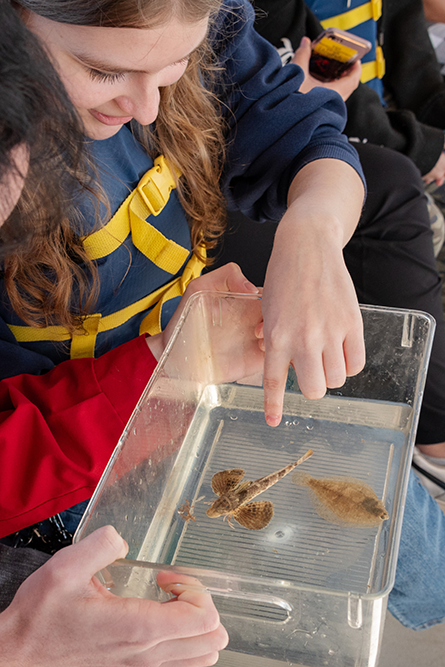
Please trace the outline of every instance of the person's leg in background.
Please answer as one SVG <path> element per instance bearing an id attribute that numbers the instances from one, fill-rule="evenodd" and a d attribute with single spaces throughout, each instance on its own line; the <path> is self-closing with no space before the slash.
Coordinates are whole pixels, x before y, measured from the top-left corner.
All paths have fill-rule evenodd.
<path id="1" fill-rule="evenodd" d="M 0 544 L 0 612 L 4 611 L 11 602 L 17 590 L 23 581 L 48 560 L 50 556 L 40 551 L 32 549 L 16 549 Z"/>
<path id="2" fill-rule="evenodd" d="M 411 471 L 405 507 L 394 588 L 389 594 L 388 608 L 392 615 L 406 627 L 416 630 L 422 630 L 445 621 L 445 515 L 414 473 Z"/>

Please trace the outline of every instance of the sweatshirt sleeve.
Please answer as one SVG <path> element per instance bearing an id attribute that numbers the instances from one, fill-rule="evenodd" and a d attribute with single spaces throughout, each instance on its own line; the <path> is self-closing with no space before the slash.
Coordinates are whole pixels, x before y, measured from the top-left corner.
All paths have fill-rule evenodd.
<path id="1" fill-rule="evenodd" d="M 254 220 L 279 220 L 285 211 L 289 186 L 300 169 L 314 160 L 331 158 L 348 162 L 364 179 L 356 151 L 342 133 L 346 120 L 345 105 L 338 94 L 323 88 L 317 88 L 306 94 L 298 92 L 303 78 L 302 68 L 292 64 L 282 67 L 281 60 L 275 49 L 254 30 L 254 11 L 248 1 L 228 0 L 225 4 L 224 14 L 214 46 L 219 61 L 225 69 L 225 85 L 218 95 L 229 110 L 226 116 L 227 132 L 227 156 L 222 186 L 230 210 L 238 209 Z"/>
<path id="2" fill-rule="evenodd" d="M 145 336 L 141 336 L 96 359 L 80 359 L 63 362 L 44 375 L 24 374 L 0 381 L 0 463 L 1 477 L 0 514 L 0 537 L 44 519 L 90 497 L 137 402 L 156 366 L 156 361 L 145 342 Z"/>

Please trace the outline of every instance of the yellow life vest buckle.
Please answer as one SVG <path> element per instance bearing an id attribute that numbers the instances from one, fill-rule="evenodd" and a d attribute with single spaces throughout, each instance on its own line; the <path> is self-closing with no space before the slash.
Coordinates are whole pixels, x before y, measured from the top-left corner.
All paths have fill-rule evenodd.
<path id="1" fill-rule="evenodd" d="M 137 187 L 137 191 L 151 215 L 157 216 L 161 212 L 168 200 L 171 192 L 176 186 L 173 176 L 163 156 L 159 156 L 155 161 L 155 166 L 142 177 Z"/>

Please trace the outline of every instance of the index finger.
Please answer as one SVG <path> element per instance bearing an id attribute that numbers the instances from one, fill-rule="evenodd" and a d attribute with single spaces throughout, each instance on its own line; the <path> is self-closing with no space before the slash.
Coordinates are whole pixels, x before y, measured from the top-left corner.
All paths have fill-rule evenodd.
<path id="1" fill-rule="evenodd" d="M 267 424 L 274 427 L 279 425 L 282 417 L 283 404 L 284 394 L 290 362 L 288 354 L 271 350 L 266 346 L 265 354 L 263 386 L 264 390 L 264 405 L 265 417 Z"/>

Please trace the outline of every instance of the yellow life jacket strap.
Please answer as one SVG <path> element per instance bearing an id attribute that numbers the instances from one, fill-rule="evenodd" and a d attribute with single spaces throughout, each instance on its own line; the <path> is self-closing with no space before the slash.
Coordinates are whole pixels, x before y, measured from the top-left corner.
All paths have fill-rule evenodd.
<path id="1" fill-rule="evenodd" d="M 379 19 L 382 13 L 382 0 L 372 0 L 360 6 L 340 14 L 321 21 L 322 28 L 334 27 L 343 30 L 349 30 L 366 21 L 372 19 L 376 21 Z"/>
<path id="2" fill-rule="evenodd" d="M 145 219 L 152 215 L 156 216 L 161 212 L 168 201 L 172 190 L 176 187 L 176 182 L 173 174 L 164 156 L 159 156 L 154 160 L 154 165 L 141 179 L 135 190 L 128 196 L 108 223 L 104 227 L 82 239 L 84 247 L 90 259 L 98 259 L 110 254 L 122 244 L 130 233 L 134 244 L 140 251 L 158 267 L 173 275 L 177 273 L 186 260 L 188 253 L 187 249 L 168 239 L 158 230 Z M 180 177 L 180 172 L 175 169 L 176 176 Z"/>
<path id="3" fill-rule="evenodd" d="M 72 334 L 63 326 L 51 326 L 44 328 L 39 328 L 24 326 L 8 325 L 18 342 L 59 341 L 71 341 L 70 359 L 90 357 L 94 357 L 95 346 L 98 333 L 104 332 L 115 328 L 125 323 L 131 318 L 149 308 L 154 308 L 143 320 L 140 326 L 139 334 L 146 333 L 153 335 L 161 332 L 160 321 L 163 304 L 170 299 L 183 294 L 189 282 L 200 275 L 206 263 L 193 254 L 187 263 L 182 275 L 142 299 L 114 313 L 103 317 L 100 313 L 89 315 L 83 319 L 83 329 Z M 205 250 L 201 248 L 201 252 L 205 258 Z"/>
<path id="4" fill-rule="evenodd" d="M 375 78 L 382 79 L 385 73 L 385 62 L 382 49 L 379 45 L 376 48 L 376 60 L 365 63 L 362 63 L 362 70 L 360 80 L 363 84 Z"/>

